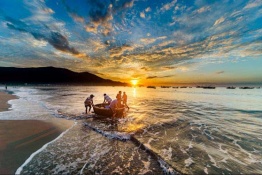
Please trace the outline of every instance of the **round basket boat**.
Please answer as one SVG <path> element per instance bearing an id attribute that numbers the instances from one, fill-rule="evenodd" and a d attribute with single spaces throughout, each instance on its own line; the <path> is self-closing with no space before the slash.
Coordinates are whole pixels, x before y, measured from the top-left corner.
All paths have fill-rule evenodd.
<path id="1" fill-rule="evenodd" d="M 113 117 L 113 116 L 113 112 L 108 106 L 108 104 L 97 104 L 93 106 L 94 112 L 94 113 L 98 115 L 95 117 L 100 118 Z M 116 111 L 116 115 L 114 117 L 118 117 L 119 118 L 124 116 L 125 110 L 127 108 L 123 107 L 121 108 L 117 108 Z"/>

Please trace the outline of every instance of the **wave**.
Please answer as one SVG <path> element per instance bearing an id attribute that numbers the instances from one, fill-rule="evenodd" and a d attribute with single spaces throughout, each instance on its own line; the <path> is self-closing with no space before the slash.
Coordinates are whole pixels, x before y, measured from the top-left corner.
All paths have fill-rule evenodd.
<path id="1" fill-rule="evenodd" d="M 176 175 L 180 175 L 181 173 L 169 164 L 166 162 L 165 162 L 163 158 L 151 149 L 150 148 L 148 145 L 143 143 L 136 138 L 134 134 L 124 133 L 126 132 L 110 131 L 105 131 L 96 127 L 93 126 L 87 122 L 84 122 L 83 125 L 104 136 L 111 139 L 115 139 L 123 141 L 127 141 L 129 140 L 131 141 L 137 146 L 141 149 L 146 151 L 148 153 L 156 160 L 157 160 L 160 166 L 165 174 Z"/>
<path id="2" fill-rule="evenodd" d="M 31 154 L 29 158 L 16 170 L 15 174 L 21 174 L 21 173 L 23 169 L 23 167 L 25 167 L 37 154 L 41 152 L 50 144 L 56 141 L 62 137 L 63 137 L 64 133 L 65 134 L 74 127 L 77 124 L 76 121 L 74 125 L 73 125 L 65 131 L 61 133 L 58 137 L 50 142 L 49 142 L 44 145 L 39 149 L 35 152 Z"/>
<path id="3" fill-rule="evenodd" d="M 130 140 L 141 149 L 145 150 L 148 153 L 155 159 L 157 160 L 160 166 L 166 175 L 167 174 L 174 175 L 179 175 L 183 173 L 181 173 L 165 161 L 164 160 L 164 159 L 145 144 L 140 141 L 133 135 L 132 135 Z"/>
<path id="4" fill-rule="evenodd" d="M 105 131 L 95 127 L 86 122 L 84 122 L 84 126 L 86 126 L 93 130 L 94 131 L 101 134 L 106 137 L 112 139 L 116 139 L 124 141 L 129 140 L 130 140 L 131 134 L 130 134 L 123 132 L 112 131 L 108 132 L 110 131 Z"/>

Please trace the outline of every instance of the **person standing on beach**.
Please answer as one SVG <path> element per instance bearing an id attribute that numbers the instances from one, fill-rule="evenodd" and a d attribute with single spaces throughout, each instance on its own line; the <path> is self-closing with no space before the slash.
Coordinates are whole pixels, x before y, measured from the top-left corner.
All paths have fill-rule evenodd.
<path id="1" fill-rule="evenodd" d="M 107 94 L 104 94 L 104 102 L 102 103 L 105 103 L 109 105 L 111 105 L 109 104 L 113 101 L 112 100 Z"/>
<path id="2" fill-rule="evenodd" d="M 7 85 L 5 85 L 5 89 L 7 90 Z"/>
<path id="3" fill-rule="evenodd" d="M 121 107 L 122 96 L 122 92 L 120 90 L 116 97 L 118 103 L 118 107 Z"/>
<path id="4" fill-rule="evenodd" d="M 123 105 L 127 107 L 129 110 L 129 108 L 127 104 L 127 96 L 125 92 L 123 92 L 123 98 L 122 96 L 123 101 Z"/>
<path id="5" fill-rule="evenodd" d="M 118 105 L 118 99 L 113 100 L 110 104 L 109 107 L 113 113 L 113 118 L 116 114 L 116 110 L 119 106 Z"/>
<path id="6" fill-rule="evenodd" d="M 87 98 L 84 103 L 86 110 L 86 115 L 87 113 L 87 107 L 89 107 L 89 113 L 93 105 L 93 99 L 94 95 L 92 94 L 91 93 L 90 97 Z"/>

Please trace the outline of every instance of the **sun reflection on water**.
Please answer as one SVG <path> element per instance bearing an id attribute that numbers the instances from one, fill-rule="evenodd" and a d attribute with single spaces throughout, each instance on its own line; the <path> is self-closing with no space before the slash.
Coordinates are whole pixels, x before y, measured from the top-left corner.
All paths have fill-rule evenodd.
<path id="1" fill-rule="evenodd" d="M 130 133 L 131 132 L 135 132 L 143 128 L 144 128 L 145 125 L 141 123 L 140 124 L 136 123 L 130 123 L 126 125 L 123 129 L 124 131 Z"/>
<path id="2" fill-rule="evenodd" d="M 137 96 L 137 92 L 135 86 L 133 89 L 133 97 L 136 97 Z"/>

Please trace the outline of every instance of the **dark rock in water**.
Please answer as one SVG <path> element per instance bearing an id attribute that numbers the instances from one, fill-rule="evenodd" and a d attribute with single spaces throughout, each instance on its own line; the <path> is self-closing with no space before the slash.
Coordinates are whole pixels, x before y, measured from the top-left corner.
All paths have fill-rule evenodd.
<path id="1" fill-rule="evenodd" d="M 154 86 L 147 86 L 147 88 L 151 88 L 156 89 L 156 87 Z"/>
<path id="2" fill-rule="evenodd" d="M 217 87 L 209 86 L 204 86 L 201 88 L 206 89 L 215 89 Z"/>
<path id="3" fill-rule="evenodd" d="M 254 89 L 254 87 L 241 87 L 238 89 Z"/>
<path id="4" fill-rule="evenodd" d="M 227 87 L 227 89 L 236 89 L 236 87 L 230 86 L 232 87 Z"/>

